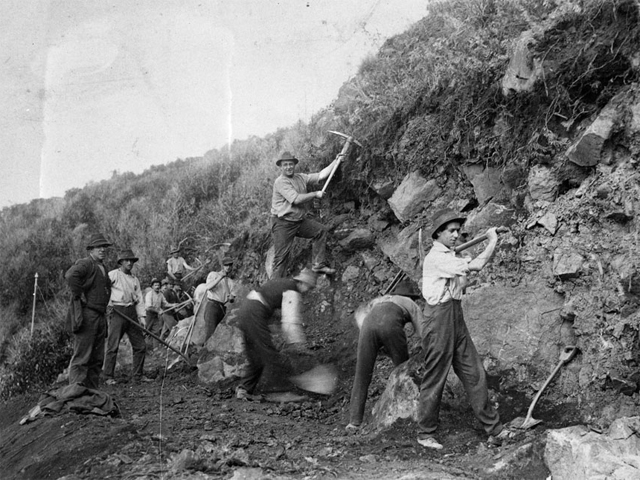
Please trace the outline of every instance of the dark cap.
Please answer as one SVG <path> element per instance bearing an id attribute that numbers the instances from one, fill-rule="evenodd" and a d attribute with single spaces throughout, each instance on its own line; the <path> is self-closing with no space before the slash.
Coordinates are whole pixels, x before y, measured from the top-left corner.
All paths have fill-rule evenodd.
<path id="1" fill-rule="evenodd" d="M 464 217 L 450 209 L 446 209 L 438 211 L 434 216 L 432 223 L 431 236 L 432 240 L 436 238 L 436 234 L 440 229 L 442 227 L 451 222 L 458 222 L 462 225 L 466 221 L 466 217 Z"/>
<path id="2" fill-rule="evenodd" d="M 133 253 L 133 251 L 129 249 L 125 249 L 120 251 L 118 256 L 117 263 L 119 264 L 121 261 L 126 260 L 133 260 L 131 261 L 136 262 L 140 259 Z"/>
<path id="3" fill-rule="evenodd" d="M 299 160 L 292 155 L 289 151 L 284 151 L 286 152 L 283 152 L 280 158 L 276 161 L 276 165 L 279 166 L 281 162 L 286 160 L 289 161 L 294 161 L 295 165 L 299 163 Z"/>
<path id="4" fill-rule="evenodd" d="M 156 283 L 161 284 L 161 281 L 157 278 L 152 278 L 151 282 L 150 283 L 151 287 L 152 286 Z"/>
<path id="5" fill-rule="evenodd" d="M 89 250 L 99 247 L 103 246 L 108 247 L 113 244 L 107 240 L 102 233 L 96 233 L 98 234 L 93 234 L 90 238 L 88 243 L 86 247 L 88 251 Z"/>

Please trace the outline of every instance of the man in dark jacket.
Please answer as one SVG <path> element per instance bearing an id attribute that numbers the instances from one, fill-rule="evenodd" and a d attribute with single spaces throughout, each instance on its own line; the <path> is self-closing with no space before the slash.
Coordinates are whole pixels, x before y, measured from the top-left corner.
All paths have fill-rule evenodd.
<path id="1" fill-rule="evenodd" d="M 110 281 L 103 261 L 105 257 L 106 248 L 112 245 L 102 234 L 93 234 L 87 245 L 88 256 L 79 260 L 67 271 L 65 276 L 73 297 L 73 301 L 80 306 L 77 321 L 72 323 L 72 331 L 74 340 L 73 353 L 69 367 L 69 384 L 77 383 L 92 389 L 98 389 L 104 354 L 105 339 L 107 327 L 105 316 L 111 293 Z"/>

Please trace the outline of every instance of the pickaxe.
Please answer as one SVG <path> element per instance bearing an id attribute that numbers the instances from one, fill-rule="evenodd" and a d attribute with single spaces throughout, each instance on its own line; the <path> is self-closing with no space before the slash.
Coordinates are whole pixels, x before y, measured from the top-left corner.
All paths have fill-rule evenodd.
<path id="1" fill-rule="evenodd" d="M 353 142 L 357 145 L 362 148 L 362 144 L 356 140 L 351 136 L 335 131 L 329 131 L 329 132 L 340 136 L 345 138 L 346 140 L 341 151 L 336 158 L 337 161 L 331 171 L 322 189 L 322 193 L 324 194 L 331 180 L 344 157 L 346 156 L 351 145 Z"/>

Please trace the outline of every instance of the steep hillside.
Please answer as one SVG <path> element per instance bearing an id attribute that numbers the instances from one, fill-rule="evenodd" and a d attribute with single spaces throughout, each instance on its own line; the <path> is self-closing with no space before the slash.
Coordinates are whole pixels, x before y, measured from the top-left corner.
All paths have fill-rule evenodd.
<path id="1" fill-rule="evenodd" d="M 507 225 L 491 267 L 477 275 L 467 291 L 465 307 L 469 328 L 492 379 L 492 392 L 508 420 L 523 414 L 530 399 L 553 369 L 564 346 L 577 346 L 580 352 L 557 376 L 542 400 L 552 426 L 581 422 L 601 431 L 616 418 L 635 414 L 640 400 L 640 286 L 639 259 L 640 154 L 640 13 L 637 1 L 529 1 L 453 0 L 434 3 L 428 16 L 405 33 L 388 40 L 378 54 L 364 62 L 358 74 L 343 86 L 334 102 L 306 124 L 301 123 L 263 138 L 232 143 L 228 148 L 135 175 L 118 173 L 113 179 L 67 193 L 66 198 L 3 209 L 0 257 L 5 273 L 0 283 L 6 339 L 26 326 L 35 269 L 41 272 L 43 297 L 38 312 L 39 327 L 60 321 L 63 306 L 50 307 L 65 294 L 61 273 L 82 251 L 87 231 L 102 230 L 120 247 L 129 246 L 141 257 L 138 273 L 144 282 L 161 273 L 168 246 L 181 242 L 189 259 L 216 260 L 221 242 L 232 243 L 228 253 L 238 258 L 236 274 L 248 288 L 267 279 L 270 241 L 268 212 L 272 182 L 278 174 L 272 162 L 284 150 L 295 152 L 306 172 L 327 165 L 341 149 L 341 138 L 326 133 L 332 129 L 354 136 L 364 147 L 353 149 L 315 214 L 330 227 L 329 255 L 338 271 L 333 281 L 326 280 L 307 304 L 310 335 L 318 359 L 340 365 L 340 390 L 316 410 L 336 409 L 320 439 L 332 443 L 331 428 L 341 428 L 353 368 L 356 337 L 352 314 L 359 303 L 380 293 L 400 271 L 417 282 L 420 278 L 419 251 L 431 247 L 427 233 L 434 213 L 445 206 L 459 210 L 469 217 L 465 229 L 469 240 L 492 226 Z M 458 425 L 449 434 L 461 443 L 446 473 L 451 478 L 493 478 L 467 465 L 462 472 L 453 470 L 469 455 L 479 455 L 488 469 L 490 453 L 475 449 L 479 437 Z M 264 406 L 248 411 L 260 417 L 250 426 L 227 418 L 216 432 L 236 449 L 246 447 L 253 430 L 274 428 L 263 416 L 275 415 Z M 453 382 L 447 396 L 447 420 L 469 414 L 459 386 Z M 209 386 L 217 407 L 241 415 L 241 407 L 227 407 L 228 387 Z M 293 271 L 308 263 L 309 244 L 298 240 L 294 253 Z M 414 432 L 404 420 L 390 434 L 396 447 Z M 279 455 L 273 464 L 263 458 L 260 465 L 285 476 L 291 466 Z M 371 400 L 381 395 L 390 365 L 377 371 Z M 341 455 L 351 447 L 370 455 L 362 440 L 339 438 Z M 30 342 L 24 337 L 5 351 L 9 364 L 17 365 L 19 347 Z M 330 475 L 310 459 L 311 467 L 294 469 L 293 475 Z M 370 469 L 357 477 L 357 459 L 350 458 L 348 478 L 374 478 Z M 12 365 L 4 365 L 4 395 L 25 390 L 6 383 Z M 389 461 L 424 455 L 403 446 Z M 28 386 L 43 388 L 60 372 L 55 371 Z M 226 426 L 242 431 L 236 440 L 227 437 Z M 228 460 L 217 474 L 227 475 L 235 460 Z M 293 445 L 286 446 L 299 461 L 305 455 Z M 403 473 L 420 471 L 416 464 L 403 464 Z M 536 436 L 531 457 L 541 456 Z M 536 474 L 547 474 L 538 457 Z M 182 436 L 171 448 L 184 448 Z M 391 472 L 388 462 L 380 475 Z"/>

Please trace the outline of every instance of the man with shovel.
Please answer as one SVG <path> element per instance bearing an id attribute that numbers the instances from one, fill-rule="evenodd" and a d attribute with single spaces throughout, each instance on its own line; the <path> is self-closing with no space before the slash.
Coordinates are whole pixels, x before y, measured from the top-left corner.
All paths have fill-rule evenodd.
<path id="1" fill-rule="evenodd" d="M 300 346 L 305 344 L 305 337 L 302 327 L 301 309 L 302 305 L 302 295 L 316 287 L 317 279 L 317 273 L 304 269 L 291 279 L 274 279 L 267 282 L 259 288 L 249 293 L 239 310 L 238 317 L 238 325 L 243 334 L 248 362 L 245 374 L 236 390 L 236 398 L 244 400 L 250 399 L 266 367 L 276 368 L 280 373 L 290 370 L 287 361 L 276 348 L 273 343 L 269 326 L 269 321 L 276 309 L 280 308 L 282 312 L 282 326 L 283 332 L 289 344 Z"/>
<path id="2" fill-rule="evenodd" d="M 117 261 L 120 267 L 109 272 L 109 278 L 111 282 L 111 294 L 109 303 L 107 346 L 103 369 L 106 385 L 116 385 L 114 373 L 120 341 L 126 332 L 131 344 L 133 355 L 132 377 L 139 381 L 153 381 L 143 376 L 146 346 L 143 332 L 139 325 L 135 325 L 124 318 L 123 314 L 132 319 L 138 319 L 139 324 L 143 325 L 145 321 L 145 305 L 139 280 L 132 273 L 133 266 L 139 260 L 129 248 L 120 252 Z"/>
<path id="3" fill-rule="evenodd" d="M 405 281 L 398 284 L 390 294 L 375 298 L 366 304 L 359 307 L 355 314 L 356 323 L 359 329 L 356 370 L 351 396 L 350 407 L 350 421 L 346 428 L 351 431 L 358 430 L 363 420 L 368 388 L 372 378 L 376 359 L 380 350 L 384 348 L 393 361 L 395 367 L 410 359 L 404 325 L 411 322 L 415 333 L 421 336 L 423 317 L 418 305 L 412 300 L 420 297 L 420 293 L 413 289 L 410 281 Z"/>
<path id="4" fill-rule="evenodd" d="M 336 271 L 325 263 L 327 232 L 326 227 L 318 222 L 307 217 L 309 204 L 315 199 L 322 199 L 323 191 L 308 192 L 308 184 L 317 184 L 328 178 L 336 165 L 340 162 L 340 157 L 335 159 L 332 163 L 317 173 L 308 174 L 295 172 L 299 160 L 286 150 L 276 162 L 281 171 L 281 175 L 276 180 L 273 188 L 271 213 L 272 217 L 272 233 L 275 250 L 274 254 L 272 278 L 282 278 L 285 274 L 288 259 L 295 237 L 309 238 L 313 240 L 312 253 L 312 272 L 331 275 Z"/>
<path id="5" fill-rule="evenodd" d="M 503 427 L 498 413 L 489 402 L 486 374 L 480 357 L 469 334 L 462 312 L 461 299 L 467 284 L 467 276 L 474 271 L 479 271 L 488 264 L 496 248 L 498 237 L 495 227 L 487 230 L 488 243 L 484 251 L 474 259 L 457 257 L 454 250 L 462 226 L 467 219 L 446 208 L 434 216 L 432 230 L 433 246 L 424 259 L 422 285 L 422 292 L 426 302 L 424 313 L 425 320 L 422 341 L 424 357 L 424 370 L 420 388 L 418 411 L 418 443 L 426 448 L 443 449 L 442 445 L 435 438 L 442 395 L 451 366 L 464 386 L 475 415 L 488 435 L 488 445 L 498 446 L 509 436 L 509 431 Z"/>

